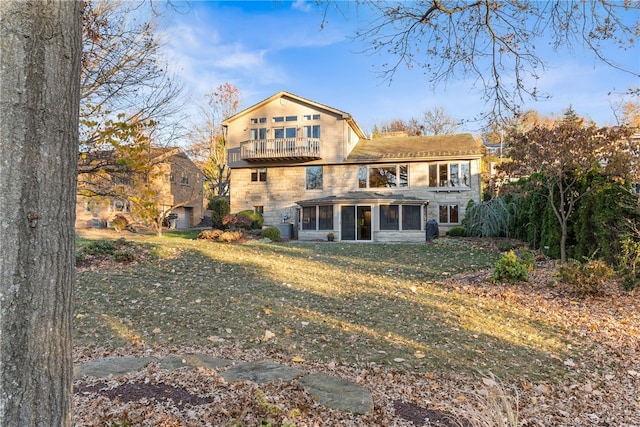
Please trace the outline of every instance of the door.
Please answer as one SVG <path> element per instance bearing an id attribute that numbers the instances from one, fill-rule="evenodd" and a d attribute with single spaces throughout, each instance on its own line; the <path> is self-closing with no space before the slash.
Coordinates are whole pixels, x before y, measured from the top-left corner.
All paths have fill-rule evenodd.
<path id="1" fill-rule="evenodd" d="M 371 206 L 363 206 L 347 205 L 341 207 L 341 233 L 340 240 L 371 240 Z"/>

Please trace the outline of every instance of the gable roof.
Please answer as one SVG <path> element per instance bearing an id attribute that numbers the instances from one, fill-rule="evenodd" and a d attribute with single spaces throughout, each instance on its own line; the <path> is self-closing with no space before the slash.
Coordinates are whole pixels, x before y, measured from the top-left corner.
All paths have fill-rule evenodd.
<path id="1" fill-rule="evenodd" d="M 251 112 L 276 99 L 287 98 L 305 104 L 309 105 L 317 109 L 324 110 L 340 117 L 345 120 L 359 137 L 365 139 L 367 137 L 351 115 L 351 114 L 329 106 L 297 95 L 286 91 L 281 91 L 223 120 L 221 124 L 226 127 L 233 121 Z"/>
<path id="2" fill-rule="evenodd" d="M 417 159 L 468 156 L 480 156 L 483 152 L 482 146 L 475 140 L 471 134 L 457 134 L 453 135 L 421 136 L 382 138 L 377 138 L 359 141 L 346 158 L 350 161 L 366 161 L 386 159 L 390 160 L 397 159 Z"/>

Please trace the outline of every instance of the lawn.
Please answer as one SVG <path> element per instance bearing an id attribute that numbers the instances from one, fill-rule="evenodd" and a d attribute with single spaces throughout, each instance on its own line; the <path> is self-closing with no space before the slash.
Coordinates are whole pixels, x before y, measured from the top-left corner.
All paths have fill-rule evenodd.
<path id="1" fill-rule="evenodd" d="M 444 238 L 431 245 L 329 243 L 266 243 L 255 241 L 239 244 L 227 244 L 193 240 L 194 234 L 170 233 L 161 238 L 128 234 L 127 239 L 129 250 L 148 253 L 144 261 L 131 263 L 102 263 L 100 268 L 81 268 L 77 275 L 74 345 L 113 348 L 133 346 L 170 346 L 179 347 L 232 345 L 250 348 L 259 347 L 311 360 L 361 366 L 371 363 L 426 372 L 473 374 L 479 370 L 490 371 L 502 378 L 526 378 L 556 381 L 566 371 L 563 361 L 580 353 L 582 347 L 559 322 L 501 298 L 462 292 L 451 284 L 451 278 L 461 273 L 491 268 L 501 254 L 484 248 L 471 246 L 467 240 Z M 80 238 L 77 245 L 84 248 L 91 241 Z"/>

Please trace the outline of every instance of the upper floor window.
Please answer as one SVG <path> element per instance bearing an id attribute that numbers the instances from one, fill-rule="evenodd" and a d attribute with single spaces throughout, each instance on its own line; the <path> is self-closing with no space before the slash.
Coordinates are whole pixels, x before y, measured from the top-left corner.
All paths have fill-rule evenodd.
<path id="1" fill-rule="evenodd" d="M 275 116 L 277 117 L 273 117 L 273 122 L 277 122 L 276 123 L 280 122 L 284 122 L 284 116 Z"/>
<path id="2" fill-rule="evenodd" d="M 311 125 L 309 126 L 304 126 L 303 130 L 304 134 L 303 132 L 304 137 L 309 138 L 320 138 L 320 125 Z"/>
<path id="3" fill-rule="evenodd" d="M 385 188 L 408 187 L 408 164 L 393 164 L 391 165 L 360 166 L 358 176 L 358 188 Z"/>
<path id="4" fill-rule="evenodd" d="M 255 129 L 251 129 L 251 139 L 254 140 L 263 140 L 267 138 L 267 128 L 253 128 Z"/>
<path id="5" fill-rule="evenodd" d="M 274 128 L 274 139 L 291 138 L 295 138 L 296 136 L 296 128 L 294 127 L 289 127 L 285 128 Z"/>
<path id="6" fill-rule="evenodd" d="M 303 116 L 303 120 L 307 121 L 314 120 L 320 120 L 320 114 L 312 114 L 314 115 L 308 114 L 310 115 L 305 115 Z"/>
<path id="7" fill-rule="evenodd" d="M 267 169 L 265 168 L 258 168 L 254 169 L 251 169 L 251 181 L 254 182 L 266 182 L 267 178 Z"/>
<path id="8" fill-rule="evenodd" d="M 293 121 L 297 121 L 297 116 L 286 116 L 285 119 L 285 121 L 289 122 Z"/>
<path id="9" fill-rule="evenodd" d="M 315 189 L 322 189 L 323 185 L 323 170 L 322 166 L 306 166 L 306 189 L 310 190 Z"/>
<path id="10" fill-rule="evenodd" d="M 429 187 L 470 187 L 470 161 L 461 161 L 457 162 L 449 162 L 429 163 L 429 175 L 428 179 Z"/>
<path id="11" fill-rule="evenodd" d="M 181 182 L 179 182 L 183 185 L 189 185 L 189 177 L 187 176 L 182 176 L 181 178 Z"/>

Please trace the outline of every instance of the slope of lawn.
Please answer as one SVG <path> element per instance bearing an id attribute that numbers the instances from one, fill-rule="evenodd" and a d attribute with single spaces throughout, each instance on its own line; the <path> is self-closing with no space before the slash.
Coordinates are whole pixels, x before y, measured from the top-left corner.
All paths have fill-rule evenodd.
<path id="1" fill-rule="evenodd" d="M 458 274 L 491 268 L 500 256 L 497 252 L 474 246 L 464 239 L 439 239 L 432 245 L 332 243 L 267 243 L 252 241 L 240 244 L 226 244 L 192 240 L 193 235 L 175 233 L 160 238 L 127 234 L 126 251 L 136 254 L 138 260 L 130 263 L 100 262 L 86 263 L 77 274 L 75 329 L 74 345 L 116 348 L 133 346 L 166 347 L 238 346 L 245 348 L 262 348 L 311 360 L 362 366 L 375 362 L 380 365 L 425 372 L 472 374 L 488 370 L 505 379 L 525 377 L 555 381 L 567 370 L 563 362 L 581 352 L 581 346 L 557 320 L 502 298 L 499 291 L 492 295 L 464 292 L 452 284 L 451 277 Z M 86 248 L 92 240 L 78 239 L 78 248 Z"/>

